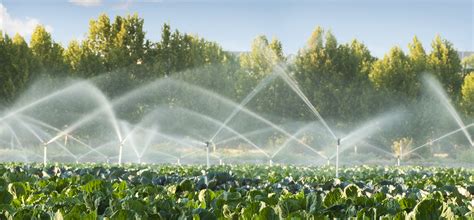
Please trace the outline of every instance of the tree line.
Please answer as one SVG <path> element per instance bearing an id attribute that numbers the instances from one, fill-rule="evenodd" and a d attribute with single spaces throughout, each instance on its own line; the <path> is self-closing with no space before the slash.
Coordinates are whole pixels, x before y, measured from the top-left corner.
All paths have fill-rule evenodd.
<path id="1" fill-rule="evenodd" d="M 287 56 L 283 53 L 282 44 L 276 37 L 270 40 L 265 36 L 258 36 L 253 42 L 250 51 L 238 54 L 225 51 L 220 45 L 197 36 L 174 30 L 167 24 L 162 25 L 161 39 L 157 43 L 147 39 L 143 28 L 144 20 L 136 15 L 118 16 L 113 20 L 103 13 L 96 19 L 90 20 L 89 29 L 82 41 L 73 40 L 65 47 L 55 41 L 43 26 L 36 27 L 28 44 L 18 33 L 12 38 L 5 33 L 0 33 L 0 101 L 4 106 L 12 103 L 37 78 L 58 78 L 65 77 L 88 78 L 107 77 L 114 82 L 104 86 L 104 92 L 111 97 L 121 94 L 124 90 L 162 77 L 171 76 L 181 77 L 196 84 L 214 88 L 222 94 L 239 101 L 245 97 L 260 81 L 276 70 L 276 66 L 285 63 L 284 69 L 291 75 L 323 116 L 334 120 L 334 124 L 343 127 L 371 117 L 395 106 L 403 106 L 417 109 L 414 118 L 421 118 L 433 112 L 429 107 L 418 107 L 421 101 L 434 99 L 424 95 L 421 76 L 426 73 L 434 75 L 442 84 L 455 105 L 468 116 L 474 114 L 474 75 L 471 71 L 474 66 L 474 57 L 461 61 L 453 45 L 447 40 L 435 35 L 428 53 L 416 36 L 409 45 L 406 52 L 400 47 L 396 46 L 391 49 L 381 58 L 374 57 L 363 43 L 357 40 L 340 44 L 331 32 L 318 26 L 313 32 L 305 47 L 294 56 Z M 299 110 L 306 108 L 300 99 L 295 98 L 282 80 L 268 84 L 261 96 L 257 96 L 252 107 L 260 112 L 281 115 L 287 118 L 306 120 L 312 117 L 311 113 Z M 428 136 L 433 133 L 436 121 L 422 121 L 423 126 L 430 127 L 422 136 Z M 419 132 L 414 128 L 406 128 L 407 136 Z M 118 78 L 110 73 L 125 72 Z"/>

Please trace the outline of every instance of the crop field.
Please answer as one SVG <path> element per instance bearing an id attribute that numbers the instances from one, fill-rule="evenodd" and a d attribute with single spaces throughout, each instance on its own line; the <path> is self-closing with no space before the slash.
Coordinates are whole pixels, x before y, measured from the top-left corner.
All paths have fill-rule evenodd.
<path id="1" fill-rule="evenodd" d="M 245 165 L 232 165 L 214 166 L 206 171 L 205 166 L 138 165 L 112 166 L 105 164 L 59 164 L 44 166 L 39 164 L 5 163 L 0 166 L 0 219 L 331 219 L 336 218 L 349 219 L 474 219 L 474 170 L 461 168 L 419 167 L 415 166 L 399 167 L 362 166 L 341 169 L 339 178 L 334 178 L 334 168 L 329 166 L 324 167 Z"/>

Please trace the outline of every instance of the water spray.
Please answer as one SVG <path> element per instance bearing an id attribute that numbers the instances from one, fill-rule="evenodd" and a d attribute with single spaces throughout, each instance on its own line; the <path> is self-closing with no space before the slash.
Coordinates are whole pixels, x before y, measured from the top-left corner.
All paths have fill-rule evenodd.
<path id="1" fill-rule="evenodd" d="M 210 168 L 210 164 L 209 151 L 210 146 L 211 148 L 212 143 L 211 141 L 207 141 L 205 142 L 206 148 L 206 168 L 208 169 Z"/>
<path id="2" fill-rule="evenodd" d="M 397 166 L 401 166 L 400 165 L 403 155 L 403 148 L 401 143 L 399 146 L 399 154 L 397 158 Z"/>

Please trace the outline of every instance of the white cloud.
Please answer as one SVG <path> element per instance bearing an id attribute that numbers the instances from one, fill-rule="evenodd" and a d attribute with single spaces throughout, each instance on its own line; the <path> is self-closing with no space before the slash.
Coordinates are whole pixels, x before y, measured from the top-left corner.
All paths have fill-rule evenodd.
<path id="1" fill-rule="evenodd" d="M 126 1 L 121 1 L 113 6 L 114 9 L 119 10 L 128 10 L 131 5 L 132 5 L 133 1 L 131 0 L 124 0 Z"/>
<path id="2" fill-rule="evenodd" d="M 164 1 L 162 0 L 119 0 L 118 3 L 114 3 L 112 4 L 112 8 L 116 10 L 129 10 L 132 5 L 143 3 L 161 3 Z"/>
<path id="3" fill-rule="evenodd" d="M 102 0 L 69 0 L 69 2 L 70 2 L 77 5 L 88 7 L 94 6 L 98 6 L 102 4 Z"/>
<path id="4" fill-rule="evenodd" d="M 34 29 L 37 25 L 41 24 L 39 20 L 32 18 L 26 17 L 25 19 L 15 18 L 11 16 L 8 12 L 6 7 L 5 7 L 0 2 L 0 29 L 10 35 L 14 35 L 14 34 L 18 33 L 23 36 L 28 36 L 32 34 L 34 30 Z M 45 27 L 48 32 L 52 32 L 53 28 L 49 25 L 45 25 Z"/>

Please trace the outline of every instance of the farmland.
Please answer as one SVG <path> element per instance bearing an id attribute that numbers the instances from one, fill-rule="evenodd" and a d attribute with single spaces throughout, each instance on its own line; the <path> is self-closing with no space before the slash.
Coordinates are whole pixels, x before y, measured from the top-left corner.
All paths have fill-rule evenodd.
<path id="1" fill-rule="evenodd" d="M 340 169 L 340 178 L 334 178 L 334 168 L 329 166 L 318 167 L 278 165 L 274 166 L 256 165 L 232 165 L 214 166 L 206 171 L 205 166 L 139 165 L 129 164 L 121 167 L 104 164 L 55 164 L 44 167 L 40 164 L 5 163 L 0 166 L 0 219 L 152 219 L 297 219 L 346 218 L 369 219 L 377 218 L 398 219 L 414 218 L 413 219 L 453 218 L 468 219 L 474 218 L 474 169 L 407 166 L 403 167 L 360 166 Z"/>

